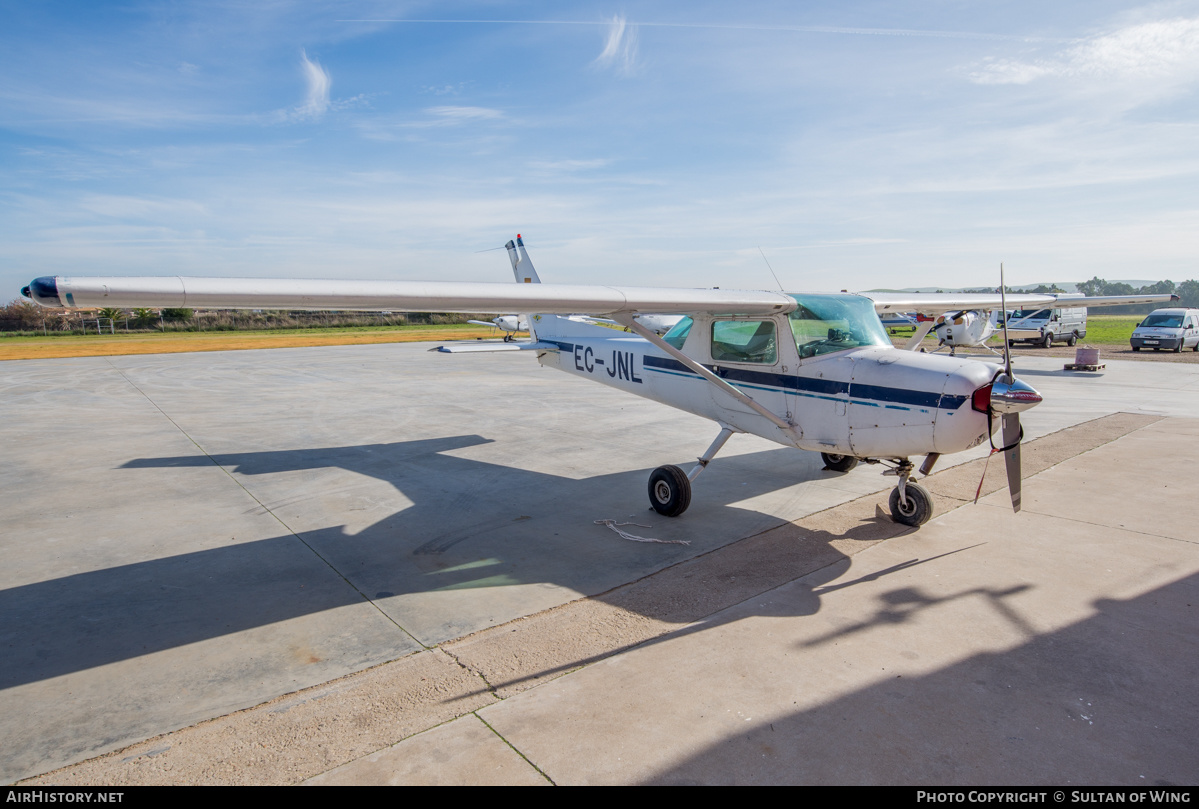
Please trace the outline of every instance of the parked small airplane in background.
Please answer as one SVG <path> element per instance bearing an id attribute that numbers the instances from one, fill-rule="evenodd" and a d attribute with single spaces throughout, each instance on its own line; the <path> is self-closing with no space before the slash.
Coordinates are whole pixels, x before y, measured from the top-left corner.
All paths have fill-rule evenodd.
<path id="1" fill-rule="evenodd" d="M 1087 308 L 1135 304 L 1157 304 L 1179 299 L 1177 295 L 1161 294 L 1086 297 L 1079 293 L 1047 293 L 1051 305 L 1038 304 L 1008 312 L 1008 340 L 1030 342 L 1049 348 L 1056 341 L 1072 346 L 1085 337 Z M 938 340 L 938 349 L 949 347 L 951 356 L 956 354 L 956 348 L 981 346 L 998 354 L 985 343 L 1001 330 L 1003 309 L 994 308 L 963 308 L 946 311 L 946 307 L 931 301 L 926 307 L 902 314 L 916 330 L 903 348 L 916 351 L 930 331 Z M 885 299 L 886 293 L 863 293 L 875 300 Z M 927 296 L 933 301 L 945 292 Z M 1022 296 L 1012 295 L 1008 299 L 1015 301 Z M 934 318 L 924 317 L 934 314 Z"/>
<path id="2" fill-rule="evenodd" d="M 517 332 L 529 332 L 528 322 L 521 320 L 517 315 L 502 315 L 495 318 L 491 321 L 470 320 L 466 321 L 471 324 L 494 327 L 505 333 L 503 338 L 504 342 L 510 342 L 515 336 Z"/>
<path id="3" fill-rule="evenodd" d="M 683 289 L 539 284 L 521 242 L 508 244 L 519 284 L 394 281 L 156 277 L 41 277 L 22 291 L 41 305 L 60 307 L 193 307 L 239 309 L 313 309 L 459 312 L 514 311 L 531 326 L 530 342 L 446 345 L 438 349 L 451 353 L 497 350 L 532 351 L 542 364 L 710 419 L 720 428 L 716 438 L 688 473 L 673 464 L 654 469 L 647 486 L 651 506 L 666 516 L 680 516 L 690 505 L 693 482 L 734 433 L 751 433 L 786 446 L 820 452 L 828 469 L 845 472 L 862 462 L 883 464 L 898 479 L 888 503 L 897 522 L 918 527 L 932 517 L 932 496 L 913 480 L 912 456 L 926 456 L 919 473 L 928 475 L 940 454 L 961 452 L 986 442 L 1004 453 L 1013 508 L 1020 511 L 1020 412 L 1039 404 L 1041 396 L 1006 366 L 896 350 L 879 320 L 879 314 L 960 308 L 962 312 L 1019 306 L 1052 306 L 1057 298 L 1049 295 L 962 295 L 789 293 L 722 289 Z M 660 336 L 637 320 L 643 314 L 677 315 L 681 318 L 669 332 Z M 637 336 L 579 320 L 578 313 L 614 320 Z M 1000 448 L 991 436 L 1001 428 Z"/>

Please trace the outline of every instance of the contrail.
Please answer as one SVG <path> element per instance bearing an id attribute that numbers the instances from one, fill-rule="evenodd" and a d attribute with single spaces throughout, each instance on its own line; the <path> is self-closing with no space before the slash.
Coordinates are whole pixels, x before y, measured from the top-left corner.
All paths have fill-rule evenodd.
<path id="1" fill-rule="evenodd" d="M 974 32 L 825 26 L 736 24 L 732 23 L 701 23 L 637 22 L 629 21 L 627 25 L 649 27 L 788 32 L 851 35 L 972 39 L 1032 42 L 1075 42 L 1077 39 L 1037 37 Z M 381 23 L 477 24 L 559 25 L 609 26 L 611 21 L 479 19 L 343 19 L 336 22 Z"/>

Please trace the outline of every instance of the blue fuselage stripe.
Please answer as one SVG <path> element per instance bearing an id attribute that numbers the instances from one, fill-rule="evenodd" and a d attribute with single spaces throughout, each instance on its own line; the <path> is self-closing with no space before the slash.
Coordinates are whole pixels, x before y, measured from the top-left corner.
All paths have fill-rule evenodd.
<path id="1" fill-rule="evenodd" d="M 799 395 L 830 399 L 848 398 L 862 404 L 881 402 L 888 406 L 905 405 L 923 408 L 956 410 L 965 402 L 967 397 L 901 388 L 895 388 L 742 369 L 706 366 L 723 379 L 739 385 L 794 392 Z M 642 358 L 645 369 L 699 377 L 677 360 L 647 355 Z"/>

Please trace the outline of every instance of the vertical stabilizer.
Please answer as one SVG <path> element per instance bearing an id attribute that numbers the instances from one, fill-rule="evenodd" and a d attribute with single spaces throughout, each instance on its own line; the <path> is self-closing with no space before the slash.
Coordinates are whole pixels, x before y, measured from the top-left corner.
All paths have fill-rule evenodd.
<path id="1" fill-rule="evenodd" d="M 517 283 L 541 283 L 539 278 L 527 253 L 519 233 L 515 241 L 510 241 L 505 245 L 507 249 L 514 274 Z"/>

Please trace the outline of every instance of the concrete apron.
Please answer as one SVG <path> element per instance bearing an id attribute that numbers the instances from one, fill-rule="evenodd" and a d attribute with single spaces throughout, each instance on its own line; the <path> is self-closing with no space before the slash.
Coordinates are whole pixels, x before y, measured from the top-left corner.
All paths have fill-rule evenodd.
<path id="1" fill-rule="evenodd" d="M 1025 445 L 1025 512 L 1012 516 L 1002 489 L 974 508 L 951 510 L 974 496 L 981 460 L 929 478 L 941 516 L 914 533 L 877 514 L 877 498 L 863 498 L 688 561 L 597 598 L 577 601 L 318 687 L 35 779 L 37 783 L 178 783 L 183 772 L 202 783 L 292 783 L 324 771 L 314 783 L 1194 783 L 1199 771 L 1187 750 L 1199 713 L 1188 685 L 1199 635 L 1193 609 L 1199 552 L 1190 533 L 1197 485 L 1161 472 L 1184 468 L 1199 441 L 1199 421 L 1116 415 Z M 983 492 L 1002 486 L 1001 464 L 993 464 Z"/>

